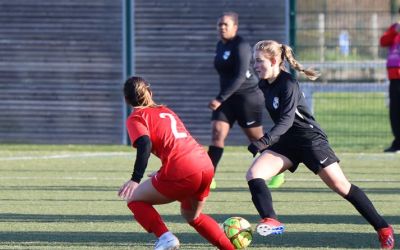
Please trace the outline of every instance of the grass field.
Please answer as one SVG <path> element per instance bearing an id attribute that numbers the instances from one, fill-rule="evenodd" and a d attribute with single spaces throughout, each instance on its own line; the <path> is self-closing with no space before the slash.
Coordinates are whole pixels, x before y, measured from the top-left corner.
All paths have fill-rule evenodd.
<path id="1" fill-rule="evenodd" d="M 153 236 L 147 233 L 134 221 L 124 202 L 119 199 L 116 193 L 120 185 L 130 177 L 134 153 L 129 147 L 121 146 L 46 146 L 0 145 L 0 249 L 151 249 L 155 240 Z M 376 233 L 370 225 L 366 223 L 350 204 L 326 188 L 318 178 L 301 166 L 296 174 L 287 174 L 287 181 L 282 188 L 273 191 L 275 207 L 281 221 L 286 224 L 286 233 L 281 236 L 262 237 L 255 234 L 251 249 L 379 249 Z M 400 154 L 382 154 L 338 153 L 343 169 L 351 181 L 365 190 L 377 208 L 394 227 L 396 232 L 400 232 L 400 211 L 399 207 L 400 195 Z M 245 172 L 252 159 L 243 147 L 232 147 L 227 149 L 216 176 L 218 188 L 211 193 L 205 211 L 220 222 L 231 216 L 242 216 L 251 222 L 254 227 L 259 219 L 253 206 L 244 177 Z M 214 249 L 183 221 L 179 214 L 179 205 L 175 203 L 157 207 L 171 230 L 181 239 L 182 249 Z M 152 158 L 147 173 L 159 168 L 159 160 Z"/>
<path id="2" fill-rule="evenodd" d="M 373 152 L 377 150 L 382 152 L 384 148 L 388 147 L 392 141 L 393 137 L 391 132 L 387 106 L 385 104 L 385 93 L 355 93 L 351 92 L 335 93 L 316 93 L 313 95 L 314 101 L 314 107 L 315 117 L 329 137 L 330 143 L 336 150 L 340 149 L 344 151 L 359 152 Z"/>

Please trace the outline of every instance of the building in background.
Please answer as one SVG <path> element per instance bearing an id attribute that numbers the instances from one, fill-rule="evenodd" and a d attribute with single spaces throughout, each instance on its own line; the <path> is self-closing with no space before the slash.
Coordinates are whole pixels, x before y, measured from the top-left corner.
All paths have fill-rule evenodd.
<path id="1" fill-rule="evenodd" d="M 240 33 L 252 44 L 259 40 L 270 39 L 291 44 L 295 49 L 297 59 L 307 66 L 313 66 L 322 72 L 321 85 L 303 85 L 316 116 L 327 115 L 318 119 L 323 123 L 329 124 L 327 131 L 335 145 L 335 138 L 368 138 L 360 141 L 348 141 L 361 149 L 372 142 L 390 136 L 390 127 L 376 128 L 373 120 L 385 119 L 385 87 L 386 77 L 384 60 L 386 52 L 379 48 L 379 36 L 395 16 L 393 12 L 399 5 L 398 0 L 366 0 L 354 2 L 350 0 L 270 0 L 201 1 L 183 0 L 123 0 L 117 1 L 95 0 L 47 1 L 18 0 L 14 1 L 0 1 L 0 19 L 2 23 L 0 45 L 0 143 L 93 144 L 125 144 L 127 139 L 124 125 L 126 110 L 121 94 L 122 83 L 127 73 L 126 69 L 128 62 L 131 72 L 148 78 L 156 92 L 155 100 L 171 107 L 177 112 L 195 137 L 202 143 L 210 142 L 210 114 L 206 104 L 218 90 L 218 77 L 212 65 L 217 38 L 216 25 L 218 16 L 224 11 L 233 10 L 240 14 Z M 348 124 L 372 124 L 364 129 L 335 126 L 334 121 L 343 118 L 333 115 L 343 107 L 334 105 L 355 106 L 367 115 L 350 113 L 346 117 Z M 227 145 L 243 145 L 248 142 L 236 126 L 228 138 Z M 130 2 L 132 21 L 127 25 L 126 6 Z M 339 38 L 342 31 L 347 31 L 349 40 L 341 44 Z M 131 47 L 126 46 L 126 35 L 132 35 Z M 361 102 L 347 102 L 347 98 Z M 131 56 L 127 63 L 126 52 Z M 267 118 L 265 127 L 270 126 Z"/>
<path id="2" fill-rule="evenodd" d="M 171 107 L 177 111 L 194 135 L 202 142 L 208 142 L 210 134 L 210 113 L 206 105 L 218 88 L 217 74 L 212 66 L 215 46 L 217 39 L 216 24 L 218 16 L 224 11 L 233 10 L 240 14 L 241 32 L 252 43 L 260 39 L 274 39 L 287 42 L 287 1 L 241 0 L 234 1 L 150 0 L 122 0 L 118 1 L 96 0 L 46 1 L 19 0 L 0 2 L 0 19 L 2 23 L 0 45 L 1 60 L 0 65 L 0 143 L 110 144 L 126 144 L 126 133 L 124 127 L 125 110 L 121 89 L 124 76 L 124 53 L 128 50 L 123 46 L 125 35 L 130 32 L 133 36 L 132 59 L 133 72 L 148 79 L 157 93 L 156 100 Z M 132 4 L 132 22 L 128 30 L 124 29 L 125 19 L 124 6 L 128 3 Z M 230 136 L 232 143 L 240 143 L 241 138 Z"/>

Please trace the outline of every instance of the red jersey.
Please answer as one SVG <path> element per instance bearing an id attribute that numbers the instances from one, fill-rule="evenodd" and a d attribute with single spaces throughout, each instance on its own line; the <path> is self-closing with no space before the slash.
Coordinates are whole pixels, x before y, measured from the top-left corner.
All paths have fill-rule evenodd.
<path id="1" fill-rule="evenodd" d="M 396 30 L 396 26 L 400 24 L 396 23 L 390 26 L 381 37 L 380 40 L 380 45 L 383 47 L 387 47 L 389 48 L 387 58 L 387 66 L 388 78 L 391 79 L 400 79 L 400 34 Z"/>
<path id="2" fill-rule="evenodd" d="M 128 118 L 126 123 L 129 136 L 133 144 L 138 138 L 144 135 L 148 135 L 152 143 L 152 153 L 158 157 L 162 163 L 159 173 L 163 178 L 175 180 L 188 176 L 195 173 L 204 168 L 212 168 L 212 163 L 203 147 L 191 136 L 178 116 L 171 110 L 163 105 L 158 107 L 136 108 L 134 110 Z"/>

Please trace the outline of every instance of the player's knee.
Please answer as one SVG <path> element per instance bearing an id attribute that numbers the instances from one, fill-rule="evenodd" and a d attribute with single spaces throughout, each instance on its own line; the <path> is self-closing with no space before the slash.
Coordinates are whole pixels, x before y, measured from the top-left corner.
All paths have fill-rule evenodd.
<path id="1" fill-rule="evenodd" d="M 260 169 L 256 168 L 254 168 L 250 167 L 247 172 L 246 175 L 246 181 L 250 181 L 250 180 L 258 178 L 263 179 L 268 179 L 272 177 L 273 175 L 265 171 L 261 171 Z"/>
<path id="2" fill-rule="evenodd" d="M 250 180 L 254 179 L 254 176 L 250 170 L 251 169 L 249 169 L 246 174 L 245 179 L 246 177 L 246 181 L 250 181 Z"/>
<path id="3" fill-rule="evenodd" d="M 212 139 L 213 143 L 215 143 L 219 144 L 224 143 L 225 138 L 223 134 L 222 132 L 221 134 L 221 132 L 217 130 L 213 130 L 212 135 Z"/>
<path id="4" fill-rule="evenodd" d="M 225 128 L 220 126 L 213 126 L 212 131 L 212 135 L 211 135 L 213 143 L 220 144 L 222 143 L 223 144 L 226 138 L 229 131 L 229 128 Z M 216 145 L 214 146 L 219 146 L 217 145 Z"/>
<path id="5" fill-rule="evenodd" d="M 191 220 L 186 220 L 188 224 L 192 226 L 192 227 L 196 227 L 204 221 L 204 215 L 202 214 L 198 214 L 200 215 L 191 218 Z"/>
<path id="6" fill-rule="evenodd" d="M 348 194 L 352 184 L 347 181 L 337 181 L 339 182 L 334 182 L 332 186 L 331 187 L 332 190 L 343 197 L 347 195 Z"/>
<path id="7" fill-rule="evenodd" d="M 193 222 L 195 218 L 193 216 L 183 215 L 182 216 L 185 220 L 186 222 L 190 224 L 192 222 Z"/>
<path id="8" fill-rule="evenodd" d="M 195 220 L 195 213 L 191 211 L 181 209 L 181 215 L 185 220 L 186 222 L 190 224 L 192 222 Z"/>
<path id="9" fill-rule="evenodd" d="M 194 211 L 192 206 L 190 202 L 186 200 L 186 201 L 181 202 L 181 210 L 180 208 L 181 216 L 188 222 L 189 222 L 193 220 L 195 216 L 195 211 Z"/>

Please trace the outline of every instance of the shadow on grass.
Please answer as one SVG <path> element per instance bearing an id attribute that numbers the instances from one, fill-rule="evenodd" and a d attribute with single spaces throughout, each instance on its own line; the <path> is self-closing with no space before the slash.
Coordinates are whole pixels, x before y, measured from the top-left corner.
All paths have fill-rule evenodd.
<path id="1" fill-rule="evenodd" d="M 28 222 L 47 223 L 51 223 L 58 222 L 62 223 L 102 222 L 128 222 L 132 220 L 132 216 L 128 214 L 129 215 L 60 215 L 30 214 L 0 213 L 0 222 L 7 222 L 24 223 Z M 362 215 L 354 215 L 279 215 L 279 220 L 284 223 L 293 224 L 303 223 L 312 224 L 344 224 L 367 225 L 367 222 L 360 216 Z M 219 222 L 222 222 L 229 217 L 234 216 L 239 216 L 245 218 L 255 225 L 260 219 L 257 214 L 208 214 Z M 161 215 L 165 222 L 182 223 L 186 223 L 180 215 Z M 383 216 L 390 224 L 400 224 L 400 216 Z"/>
<path id="2" fill-rule="evenodd" d="M 337 248 L 358 249 L 368 249 L 373 248 L 377 249 L 379 246 L 376 235 L 372 233 L 354 233 L 332 232 L 289 232 L 282 235 L 262 237 L 255 234 L 252 245 L 254 247 L 271 248 L 279 246 L 279 248 L 286 247 L 314 248 L 315 247 Z M 26 232 L 0 232 L 0 241 L 4 242 L 25 243 L 23 242 L 38 243 L 38 242 L 52 244 L 56 243 L 77 244 L 106 245 L 113 244 L 118 245 L 122 244 L 143 245 L 147 245 L 152 244 L 155 240 L 155 236 L 142 232 L 138 233 L 116 232 L 45 232 L 30 231 Z M 191 233 L 178 233 L 176 234 L 181 241 L 183 250 L 185 244 L 208 244 L 205 240 L 198 235 L 194 231 Z"/>
<path id="3" fill-rule="evenodd" d="M 128 214 L 126 215 L 64 215 L 60 214 L 56 215 L 50 214 L 52 215 L 40 214 L 27 214 L 5 213 L 0 213 L 0 222 L 36 222 L 41 223 L 52 222 L 50 223 L 58 222 L 62 223 L 85 222 L 124 222 L 132 220 L 132 216 Z"/>
<path id="4" fill-rule="evenodd" d="M 8 190 L 11 191 L 23 191 L 27 190 L 32 191 L 84 191 L 88 192 L 111 191 L 117 192 L 118 186 L 60 186 L 56 185 L 52 186 L 13 186 L 5 185 L 0 187 L 4 191 Z M 320 188 L 316 187 L 311 188 L 305 187 L 284 187 L 284 186 L 277 189 L 270 190 L 274 193 L 331 193 L 334 192 L 327 187 Z M 360 187 L 368 194 L 395 194 L 400 193 L 400 188 L 364 188 Z M 231 193 L 244 192 L 249 193 L 249 190 L 247 186 L 241 187 L 218 187 L 217 189 L 210 191 L 213 193 Z"/>
<path id="5" fill-rule="evenodd" d="M 273 248 L 279 246 L 279 248 L 287 247 L 310 248 L 330 248 L 361 249 L 379 249 L 379 244 L 377 236 L 375 233 L 360 233 L 338 232 L 287 232 L 282 235 L 275 235 L 264 237 L 255 234 L 252 246 L 254 247 Z"/>
<path id="6" fill-rule="evenodd" d="M 289 188 L 285 187 L 281 187 L 278 189 L 274 189 L 270 191 L 275 194 L 282 193 L 295 193 L 293 194 L 300 193 L 332 193 L 334 192 L 327 187 L 321 188 L 313 188 L 293 187 Z M 368 194 L 396 194 L 400 193 L 400 188 L 360 188 L 363 190 Z M 219 187 L 211 192 L 215 193 L 225 193 L 223 192 L 231 193 L 244 192 L 248 193 L 249 191 L 248 187 L 238 187 L 234 188 L 230 187 L 225 188 L 223 187 Z"/>
<path id="7" fill-rule="evenodd" d="M 368 222 L 360 215 L 356 214 L 354 215 L 279 215 L 279 219 L 282 223 L 291 224 L 299 224 L 303 223 L 310 224 L 334 224 L 365 225 L 369 225 Z M 257 224 L 260 219 L 259 214 L 239 214 L 234 214 L 210 214 L 216 221 L 222 222 L 229 217 L 233 216 L 237 216 L 242 217 L 248 220 L 252 224 Z M 400 224 L 400 216 L 384 216 L 386 221 L 391 224 Z M 167 221 L 169 216 L 162 216 Z"/>
<path id="8" fill-rule="evenodd" d="M 87 192 L 94 191 L 92 192 L 109 191 L 114 191 L 115 193 L 118 191 L 119 187 L 115 186 L 0 186 L 3 191 L 9 190 L 10 191 L 22 191 L 26 190 L 31 191 L 83 191 Z"/>

